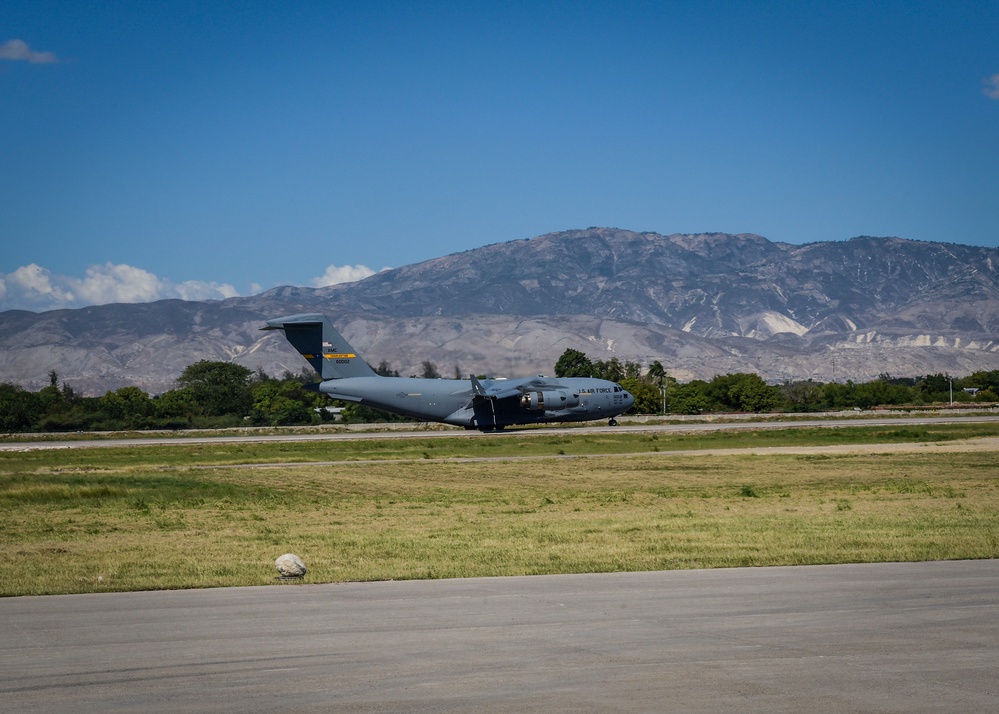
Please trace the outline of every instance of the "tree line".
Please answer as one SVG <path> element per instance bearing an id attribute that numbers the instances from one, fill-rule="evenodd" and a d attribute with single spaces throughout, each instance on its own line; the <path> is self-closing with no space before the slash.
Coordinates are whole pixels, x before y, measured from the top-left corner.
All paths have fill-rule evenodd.
<path id="1" fill-rule="evenodd" d="M 955 403 L 990 403 L 999 401 L 999 370 L 981 371 L 959 378 L 941 373 L 910 378 L 897 378 L 885 373 L 870 382 L 821 383 L 811 380 L 786 382 L 779 385 L 770 385 L 759 375 L 751 373 L 731 373 L 716 376 L 710 380 L 697 380 L 681 383 L 671 376 L 658 360 L 645 369 L 637 363 L 612 358 L 606 361 L 592 360 L 582 351 L 567 349 L 556 363 L 555 372 L 558 377 L 595 377 L 617 382 L 636 398 L 632 413 L 649 414 L 697 414 L 709 412 L 810 412 L 850 409 L 867 409 L 878 406 L 920 406 Z"/>
<path id="2" fill-rule="evenodd" d="M 232 363 L 204 360 L 188 366 L 177 380 L 178 387 L 156 396 L 150 396 L 138 387 L 130 386 L 110 391 L 100 397 L 85 397 L 76 393 L 69 384 L 61 384 L 55 371 L 49 373 L 50 384 L 37 392 L 30 392 L 12 384 L 0 384 L 0 431 L 13 432 L 40 431 L 44 432 L 202 428 L 222 428 L 243 425 L 278 425 L 307 424 L 334 418 L 322 408 L 330 405 L 327 397 L 305 387 L 313 379 L 306 375 L 285 374 L 283 378 L 277 379 Z"/>
<path id="3" fill-rule="evenodd" d="M 0 432 L 45 432 L 96 431 L 304 425 L 333 421 L 336 417 L 330 407 L 338 405 L 344 422 L 405 421 L 401 417 L 352 403 L 334 402 L 318 391 L 314 376 L 309 370 L 276 378 L 232 363 L 203 360 L 186 367 L 177 381 L 177 388 L 153 397 L 134 385 L 113 390 L 100 397 L 81 397 L 53 371 L 49 375 L 49 385 L 34 393 L 11 383 L 0 384 Z M 710 412 L 804 412 L 888 406 L 917 406 L 934 404 L 999 402 L 999 370 L 976 372 L 961 379 L 942 374 L 900 379 L 884 374 L 869 382 L 821 383 L 810 380 L 768 385 L 758 374 L 732 373 L 680 384 L 657 360 L 645 369 L 638 363 L 618 360 L 594 361 L 578 350 L 568 349 L 554 366 L 557 377 L 597 377 L 617 382 L 635 396 L 634 414 L 696 414 Z M 432 362 L 424 361 L 421 376 L 435 379 L 441 375 Z M 379 374 L 398 376 L 385 361 L 374 370 Z M 459 366 L 454 366 L 455 378 L 462 378 Z"/>

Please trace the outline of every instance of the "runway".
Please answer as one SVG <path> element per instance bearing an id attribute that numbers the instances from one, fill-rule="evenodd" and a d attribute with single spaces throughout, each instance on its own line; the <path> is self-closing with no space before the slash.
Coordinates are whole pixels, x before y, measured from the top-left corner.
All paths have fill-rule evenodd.
<path id="1" fill-rule="evenodd" d="M 15 598 L 0 600 L 0 702 L 10 712 L 215 712 L 312 711 L 321 712 L 922 712 L 999 711 L 999 560 L 899 564 L 847 565 L 366 583 Z"/>
<path id="2" fill-rule="evenodd" d="M 301 442 L 448 438 L 477 438 L 492 439 L 520 436 L 582 435 L 635 433 L 677 433 L 815 428 L 876 427 L 892 427 L 999 422 L 997 413 L 953 416 L 871 416 L 841 419 L 823 418 L 776 420 L 772 421 L 748 420 L 695 421 L 680 423 L 630 423 L 622 416 L 620 426 L 595 425 L 510 428 L 502 432 L 480 432 L 448 427 L 431 429 L 417 428 L 410 424 L 381 425 L 359 425 L 346 431 L 327 431 L 315 433 L 298 433 L 292 428 L 279 433 L 264 432 L 233 435 L 160 435 L 145 437 L 67 439 L 19 439 L 19 435 L 12 435 L 10 440 L 0 442 L 0 451 L 29 451 L 49 449 L 112 448 L 143 446 L 185 446 L 218 443 Z"/>

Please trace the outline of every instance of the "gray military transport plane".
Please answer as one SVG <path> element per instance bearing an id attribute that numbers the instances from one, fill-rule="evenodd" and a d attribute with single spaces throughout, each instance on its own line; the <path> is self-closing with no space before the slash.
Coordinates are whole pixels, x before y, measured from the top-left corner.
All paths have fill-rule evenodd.
<path id="1" fill-rule="evenodd" d="M 634 397 L 618 384 L 597 378 L 557 378 L 535 377 L 519 379 L 488 380 L 426 379 L 379 376 L 349 345 L 323 314 L 300 314 L 268 320 L 263 330 L 283 330 L 287 339 L 305 358 L 324 380 L 317 389 L 333 398 L 356 403 L 409 417 L 487 431 L 499 430 L 508 425 L 584 421 L 607 418 L 612 426 L 617 424 L 615 418 L 633 406 Z"/>

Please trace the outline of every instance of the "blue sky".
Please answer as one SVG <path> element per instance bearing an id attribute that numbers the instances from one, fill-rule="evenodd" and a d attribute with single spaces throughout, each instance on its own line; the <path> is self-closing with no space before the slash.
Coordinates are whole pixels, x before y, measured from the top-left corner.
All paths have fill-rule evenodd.
<path id="1" fill-rule="evenodd" d="M 318 285 L 482 246 L 566 229 L 605 226 L 664 233 L 713 231 L 757 233 L 777 242 L 804 243 L 871 234 L 999 247 L 999 2 L 618 2 L 612 3 L 58 2 L 14 0 L 0 8 L 0 309 L 43 309 L 177 297 L 200 299 L 252 294 L 281 284 Z"/>

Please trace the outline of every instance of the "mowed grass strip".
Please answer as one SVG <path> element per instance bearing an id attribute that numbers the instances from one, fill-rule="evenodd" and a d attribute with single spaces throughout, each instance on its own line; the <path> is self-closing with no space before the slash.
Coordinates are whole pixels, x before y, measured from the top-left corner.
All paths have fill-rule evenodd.
<path id="1" fill-rule="evenodd" d="M 557 435 L 535 433 L 533 429 L 496 434 L 473 434 L 306 441 L 228 442 L 222 439 L 202 444 L 171 444 L 165 437 L 162 444 L 135 446 L 104 446 L 13 451 L 0 451 L 0 474 L 34 472 L 46 469 L 88 471 L 123 470 L 143 468 L 171 468 L 199 465 L 223 465 L 426 459 L 426 460 L 536 456 L 657 453 L 661 451 L 905 443 L 932 443 L 999 436 L 999 422 L 862 427 L 844 426 L 793 428 L 734 428 L 707 432 L 667 431 L 582 434 L 569 430 Z"/>
<path id="2" fill-rule="evenodd" d="M 132 465 L 78 467 L 71 463 L 8 463 L 0 476 L 0 540 L 8 561 L 0 576 L 0 594 L 9 595 L 273 584 L 275 558 L 286 552 L 298 553 L 310 569 L 305 581 L 318 582 L 937 559 L 988 558 L 999 556 L 999 470 L 994 452 L 753 456 L 659 455 L 457 463 L 417 457 L 405 463 L 368 462 L 271 468 L 150 468 L 138 448 Z"/>

